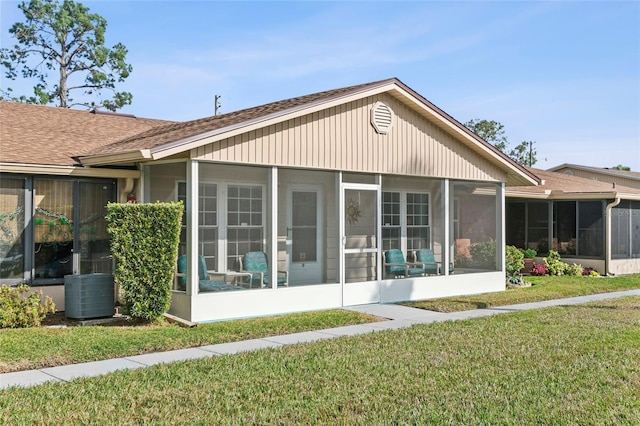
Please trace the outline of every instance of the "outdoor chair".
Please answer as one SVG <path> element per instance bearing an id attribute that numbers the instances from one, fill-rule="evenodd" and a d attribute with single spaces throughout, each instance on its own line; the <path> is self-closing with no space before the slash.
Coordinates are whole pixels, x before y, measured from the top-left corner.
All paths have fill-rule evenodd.
<path id="1" fill-rule="evenodd" d="M 417 263 L 420 263 L 424 265 L 425 274 L 434 274 L 439 275 L 443 273 L 441 266 L 441 262 L 437 262 L 433 253 L 432 249 L 420 249 L 414 252 L 414 257 Z M 449 263 L 449 273 L 450 275 L 454 273 L 454 267 L 453 263 Z"/>
<path id="2" fill-rule="evenodd" d="M 198 264 L 199 292 L 229 291 L 242 289 L 243 288 L 227 283 L 224 277 L 224 273 L 214 274 L 210 274 L 207 270 L 205 258 L 200 255 Z M 183 255 L 178 258 L 177 287 L 178 290 L 185 291 L 187 282 L 186 274 L 187 270 L 187 256 Z M 214 279 L 215 276 L 218 279 Z"/>
<path id="3" fill-rule="evenodd" d="M 387 276 L 393 276 L 394 278 L 401 277 L 409 278 L 410 277 L 415 277 L 424 275 L 424 269 L 420 264 L 412 262 L 406 262 L 403 252 L 398 249 L 392 249 L 384 252 L 385 261 L 384 265 Z"/>
<path id="4" fill-rule="evenodd" d="M 438 275 L 440 272 L 438 264 L 435 259 L 434 253 L 431 249 L 423 248 L 424 249 L 419 249 L 414 252 L 414 258 L 418 264 L 422 265 L 425 275 Z"/>
<path id="5" fill-rule="evenodd" d="M 267 254 L 263 252 L 248 252 L 239 258 L 240 268 L 240 272 L 247 272 L 252 274 L 252 278 L 250 280 L 250 287 L 252 286 L 254 281 L 258 283 L 260 288 L 269 286 L 269 266 Z M 280 285 L 288 286 L 288 271 L 277 271 L 277 284 Z"/>

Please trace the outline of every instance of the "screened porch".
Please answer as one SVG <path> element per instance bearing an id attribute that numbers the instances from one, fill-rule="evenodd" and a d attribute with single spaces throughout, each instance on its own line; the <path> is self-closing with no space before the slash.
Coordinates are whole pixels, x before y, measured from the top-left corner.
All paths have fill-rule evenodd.
<path id="1" fill-rule="evenodd" d="M 504 280 L 468 280 L 475 273 L 493 273 L 502 277 L 502 185 L 416 177 L 345 173 L 329 171 L 235 165 L 193 161 L 149 165 L 144 168 L 145 198 L 151 201 L 183 201 L 186 206 L 182 229 L 176 278 L 173 289 L 172 312 L 195 321 L 202 321 L 352 305 L 414 299 L 440 295 L 500 290 Z M 438 268 L 414 275 L 391 274 L 386 260 L 389 249 L 402 252 L 403 261 L 410 265 L 420 264 L 417 253 L 426 251 L 432 254 Z M 256 256 L 264 261 L 254 263 Z"/>

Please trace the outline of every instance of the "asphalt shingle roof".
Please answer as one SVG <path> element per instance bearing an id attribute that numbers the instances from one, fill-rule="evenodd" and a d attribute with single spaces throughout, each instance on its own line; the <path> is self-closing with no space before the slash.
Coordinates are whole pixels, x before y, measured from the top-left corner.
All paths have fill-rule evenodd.
<path id="1" fill-rule="evenodd" d="M 76 156 L 93 152 L 102 146 L 171 122 L 109 113 L 98 113 L 69 109 L 0 101 L 0 162 L 10 163 L 67 166 L 79 166 Z"/>
<path id="2" fill-rule="evenodd" d="M 566 194 L 596 194 L 617 192 L 631 194 L 640 194 L 640 190 L 633 188 L 621 186 L 575 176 L 567 175 L 563 173 L 543 170 L 534 168 L 527 168 L 533 173 L 539 177 L 543 182 L 537 186 L 511 186 L 507 187 L 507 194 L 515 192 L 529 193 L 533 195 L 538 194 L 544 194 L 550 191 L 555 191 L 562 192 Z"/>
<path id="3" fill-rule="evenodd" d="M 297 107 L 313 104 L 317 102 L 324 102 L 343 95 L 353 93 L 383 84 L 396 81 L 396 79 L 389 79 L 375 82 L 335 89 L 274 102 L 224 114 L 183 122 L 175 123 L 153 128 L 143 133 L 131 136 L 114 143 L 102 146 L 93 150 L 91 154 L 101 154 L 118 153 L 144 149 L 150 149 L 186 138 L 199 135 L 219 129 L 248 122 L 271 115 L 291 110 Z"/>

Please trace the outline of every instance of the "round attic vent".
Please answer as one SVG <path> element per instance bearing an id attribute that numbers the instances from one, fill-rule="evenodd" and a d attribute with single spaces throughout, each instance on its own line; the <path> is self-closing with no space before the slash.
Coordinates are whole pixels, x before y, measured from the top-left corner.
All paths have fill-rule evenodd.
<path id="1" fill-rule="evenodd" d="M 384 134 L 388 133 L 392 126 L 393 118 L 393 112 L 390 107 L 386 104 L 382 102 L 378 101 L 373 106 L 371 110 L 371 124 L 379 134 Z"/>
<path id="2" fill-rule="evenodd" d="M 569 170 L 565 170 L 567 171 L 564 171 L 564 174 L 569 176 L 573 176 L 574 175 L 573 171 Z"/>

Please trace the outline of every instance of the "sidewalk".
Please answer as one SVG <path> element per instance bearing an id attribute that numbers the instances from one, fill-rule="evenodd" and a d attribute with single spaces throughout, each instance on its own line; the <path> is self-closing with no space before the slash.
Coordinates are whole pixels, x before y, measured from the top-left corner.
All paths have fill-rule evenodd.
<path id="1" fill-rule="evenodd" d="M 100 361 L 0 374 L 0 390 L 16 386 L 26 387 L 38 385 L 47 382 L 66 382 L 76 378 L 97 376 L 120 370 L 129 370 L 151 366 L 156 364 L 233 354 L 265 348 L 275 348 L 293 344 L 311 342 L 343 336 L 349 336 L 385 330 L 409 327 L 415 324 L 425 324 L 453 320 L 460 320 L 518 311 L 564 305 L 570 305 L 634 295 L 640 297 L 640 289 L 529 303 L 450 313 L 441 313 L 391 304 L 374 304 L 349 307 L 344 309 L 365 313 L 389 319 L 385 321 L 277 336 L 170 351 L 125 357 Z"/>

